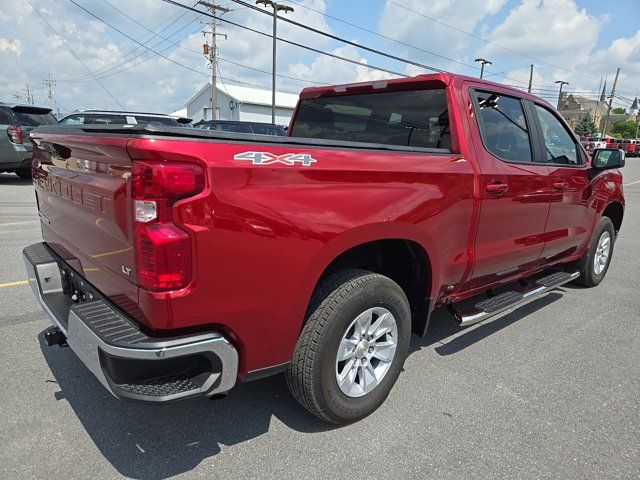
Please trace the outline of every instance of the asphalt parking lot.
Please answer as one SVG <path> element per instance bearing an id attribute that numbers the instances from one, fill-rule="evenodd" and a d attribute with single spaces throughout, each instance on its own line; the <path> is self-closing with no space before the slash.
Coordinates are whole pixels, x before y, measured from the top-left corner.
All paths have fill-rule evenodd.
<path id="1" fill-rule="evenodd" d="M 598 288 L 590 290 L 569 286 L 492 322 L 459 331 L 444 311 L 436 313 L 430 334 L 423 339 L 414 338 L 405 370 L 385 404 L 369 418 L 350 426 L 335 429 L 319 422 L 302 410 L 289 395 L 282 375 L 242 385 L 221 401 L 195 400 L 159 407 L 122 403 L 111 397 L 68 349 L 45 347 L 41 333 L 49 324 L 27 285 L 21 255 L 22 248 L 41 239 L 31 183 L 8 174 L 0 174 L 0 330 L 3 344 L 0 348 L 0 478 L 169 478 L 269 478 L 640 478 L 640 253 L 640 159 L 628 159 L 624 170 L 627 210 L 608 276 Z"/>

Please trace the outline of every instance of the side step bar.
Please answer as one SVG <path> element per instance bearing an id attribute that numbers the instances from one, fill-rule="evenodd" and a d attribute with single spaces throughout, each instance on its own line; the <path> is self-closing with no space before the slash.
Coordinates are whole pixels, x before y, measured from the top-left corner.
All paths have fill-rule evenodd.
<path id="1" fill-rule="evenodd" d="M 566 272 L 557 272 L 539 279 L 533 284 L 522 288 L 516 291 L 508 291 L 480 302 L 468 311 L 461 312 L 454 309 L 454 314 L 459 326 L 464 327 L 478 323 L 508 310 L 511 310 L 540 297 L 548 293 L 561 285 L 571 282 L 579 277 L 579 272 L 568 273 Z"/>

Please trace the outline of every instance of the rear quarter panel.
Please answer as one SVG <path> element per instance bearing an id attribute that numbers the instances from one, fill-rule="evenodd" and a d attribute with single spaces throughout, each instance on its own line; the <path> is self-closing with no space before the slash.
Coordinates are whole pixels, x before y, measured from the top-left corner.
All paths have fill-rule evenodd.
<path id="1" fill-rule="evenodd" d="M 140 303 L 143 310 L 157 304 L 156 299 L 171 296 L 171 316 L 154 318 L 158 328 L 180 328 L 196 325 L 218 325 L 234 338 L 243 354 L 245 372 L 289 361 L 301 328 L 306 308 L 314 287 L 327 265 L 342 252 L 362 243 L 378 239 L 401 238 L 413 240 L 423 246 L 431 260 L 430 285 L 424 296 L 437 296 L 443 285 L 459 283 L 468 267 L 469 252 L 467 246 L 473 211 L 473 172 L 471 164 L 460 155 L 397 152 L 292 146 L 256 145 L 202 141 L 154 139 L 130 140 L 129 151 L 134 160 L 138 155 L 187 156 L 199 159 L 207 168 L 207 187 L 199 199 L 174 207 L 175 220 L 194 232 L 195 271 L 193 283 L 182 291 L 161 295 L 140 290 Z M 246 160 L 234 160 L 235 155 L 249 151 L 269 152 L 276 155 L 309 153 L 316 162 L 309 166 L 281 164 L 255 165 Z"/>

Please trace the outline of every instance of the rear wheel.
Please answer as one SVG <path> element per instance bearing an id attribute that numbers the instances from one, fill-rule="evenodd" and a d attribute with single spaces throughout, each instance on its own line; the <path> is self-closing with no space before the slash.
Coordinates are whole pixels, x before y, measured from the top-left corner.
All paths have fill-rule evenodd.
<path id="1" fill-rule="evenodd" d="M 595 230 L 593 238 L 587 251 L 581 260 L 577 261 L 577 266 L 580 270 L 580 276 L 575 282 L 579 284 L 588 287 L 592 287 L 596 286 L 604 279 L 612 257 L 615 238 L 615 232 L 613 224 L 608 217 L 602 217 L 599 222 Z"/>
<path id="2" fill-rule="evenodd" d="M 411 324 L 409 303 L 402 289 L 390 279 L 382 275 L 362 270 L 347 270 L 330 277 L 322 283 L 313 295 L 308 312 L 308 319 L 298 340 L 292 361 L 287 373 L 287 383 L 291 392 L 301 405 L 322 420 L 337 424 L 347 423 L 361 419 L 373 412 L 383 403 L 398 377 L 409 350 Z"/>
<path id="3" fill-rule="evenodd" d="M 23 179 L 31 179 L 32 177 L 31 169 L 30 168 L 26 168 L 24 169 L 20 169 L 14 172 L 17 176 Z"/>

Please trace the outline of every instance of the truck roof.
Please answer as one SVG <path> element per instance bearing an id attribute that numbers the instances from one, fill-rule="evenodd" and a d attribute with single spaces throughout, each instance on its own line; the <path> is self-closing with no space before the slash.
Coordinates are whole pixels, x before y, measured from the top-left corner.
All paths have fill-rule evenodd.
<path id="1" fill-rule="evenodd" d="M 471 81 L 477 84 L 481 84 L 493 88 L 498 88 L 509 91 L 519 97 L 532 99 L 550 105 L 549 103 L 539 97 L 519 88 L 483 79 L 450 73 L 434 73 L 432 74 L 425 74 L 409 77 L 393 78 L 362 82 L 314 87 L 307 87 L 302 90 L 300 94 L 300 100 L 315 98 L 326 95 L 333 95 L 347 93 L 364 93 L 371 90 L 382 90 L 394 86 L 398 88 L 415 86 L 426 83 L 439 84 L 443 86 L 447 86 L 455 82 L 459 84 L 465 81 Z"/>

